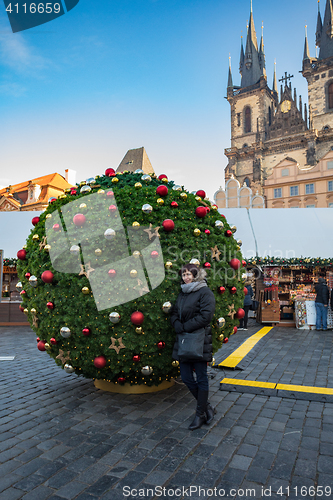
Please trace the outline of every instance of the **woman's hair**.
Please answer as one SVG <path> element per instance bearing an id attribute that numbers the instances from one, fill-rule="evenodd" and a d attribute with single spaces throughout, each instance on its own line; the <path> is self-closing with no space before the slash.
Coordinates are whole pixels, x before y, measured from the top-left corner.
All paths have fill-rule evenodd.
<path id="1" fill-rule="evenodd" d="M 182 274 L 187 271 L 191 272 L 194 278 L 194 281 L 199 281 L 205 279 L 206 275 L 206 272 L 201 268 L 194 264 L 187 264 L 183 266 L 179 272 L 182 278 L 182 275 Z M 182 283 L 184 283 L 183 279 L 182 279 Z"/>

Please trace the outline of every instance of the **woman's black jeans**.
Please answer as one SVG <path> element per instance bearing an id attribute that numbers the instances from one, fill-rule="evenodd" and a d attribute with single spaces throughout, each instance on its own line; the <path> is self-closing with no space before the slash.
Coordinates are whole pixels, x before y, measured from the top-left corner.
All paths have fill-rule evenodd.
<path id="1" fill-rule="evenodd" d="M 246 305 L 242 307 L 244 308 L 245 314 L 244 318 L 240 319 L 240 328 L 247 328 L 248 318 L 248 314 L 251 307 L 251 305 Z"/>
<path id="2" fill-rule="evenodd" d="M 180 362 L 180 371 L 182 380 L 191 392 L 197 389 L 204 391 L 208 391 L 209 387 L 207 371 L 207 361 L 196 361 L 194 362 Z M 196 376 L 196 380 L 195 381 L 193 373 L 195 369 Z"/>

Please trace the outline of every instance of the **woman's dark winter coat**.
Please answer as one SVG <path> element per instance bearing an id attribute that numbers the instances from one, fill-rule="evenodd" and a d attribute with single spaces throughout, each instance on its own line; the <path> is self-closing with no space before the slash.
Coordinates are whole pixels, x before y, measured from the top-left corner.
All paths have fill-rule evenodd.
<path id="1" fill-rule="evenodd" d="M 178 296 L 176 302 L 172 308 L 170 317 L 172 326 L 175 328 L 177 333 L 185 332 L 190 333 L 201 328 L 206 327 L 206 331 L 204 343 L 203 356 L 203 360 L 208 362 L 212 360 L 212 339 L 210 323 L 213 317 L 215 310 L 215 298 L 213 293 L 207 285 L 198 290 L 187 293 L 181 292 Z M 181 361 L 178 356 L 178 337 L 174 346 L 172 358 Z"/>
<path id="2" fill-rule="evenodd" d="M 248 292 L 245 296 L 244 299 L 244 306 L 251 306 L 252 302 L 252 297 L 254 294 L 252 287 L 250 284 L 244 286 L 247 288 Z"/>
<path id="3" fill-rule="evenodd" d="M 320 277 L 318 280 L 318 282 L 315 286 L 315 291 L 317 295 L 315 301 L 315 302 L 325 304 L 323 305 L 328 305 L 329 299 L 329 292 L 325 279 Z"/>

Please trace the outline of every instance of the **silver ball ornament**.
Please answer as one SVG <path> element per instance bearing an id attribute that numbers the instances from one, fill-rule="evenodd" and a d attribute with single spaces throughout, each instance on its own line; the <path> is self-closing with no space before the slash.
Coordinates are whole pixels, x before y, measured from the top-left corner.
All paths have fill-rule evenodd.
<path id="1" fill-rule="evenodd" d="M 65 338 L 69 338 L 71 335 L 71 330 L 67 327 L 62 327 L 60 330 L 60 332 L 61 336 Z"/>
<path id="2" fill-rule="evenodd" d="M 170 310 L 172 306 L 171 302 L 167 301 L 168 302 L 164 302 L 162 306 L 162 311 L 167 314 Z"/>
<path id="3" fill-rule="evenodd" d="M 110 320 L 113 324 L 117 324 L 120 320 L 120 314 L 117 312 L 113 312 L 109 314 L 109 318 Z"/>

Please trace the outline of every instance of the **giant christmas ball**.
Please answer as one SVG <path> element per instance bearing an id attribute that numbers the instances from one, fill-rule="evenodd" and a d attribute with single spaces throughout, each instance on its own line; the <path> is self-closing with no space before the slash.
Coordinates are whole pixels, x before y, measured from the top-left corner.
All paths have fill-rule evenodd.
<path id="1" fill-rule="evenodd" d="M 161 185 L 159 186 L 158 186 L 156 190 L 156 194 L 159 196 L 167 196 L 168 192 L 168 189 L 166 185 Z"/>
<path id="2" fill-rule="evenodd" d="M 174 229 L 175 225 L 173 220 L 169 219 L 165 219 L 162 224 L 164 229 L 166 232 L 170 232 Z"/>
<path id="3" fill-rule="evenodd" d="M 54 275 L 51 271 L 47 270 L 42 273 L 41 278 L 44 283 L 52 283 L 54 276 Z"/>
<path id="4" fill-rule="evenodd" d="M 198 190 L 196 193 L 196 195 L 202 198 L 205 198 L 206 196 L 206 194 L 204 190 Z"/>
<path id="5" fill-rule="evenodd" d="M 241 267 L 241 263 L 239 259 L 234 258 L 230 260 L 229 264 L 232 269 L 237 270 Z"/>
<path id="6" fill-rule="evenodd" d="M 105 175 L 111 177 L 115 175 L 115 170 L 113 168 L 109 168 L 105 170 Z"/>
<path id="7" fill-rule="evenodd" d="M 33 217 L 32 222 L 32 223 L 35 227 L 38 223 L 40 219 L 39 217 Z"/>
<path id="8" fill-rule="evenodd" d="M 17 254 L 18 259 L 23 260 L 27 259 L 26 258 L 26 253 L 27 253 L 25 249 L 22 249 L 18 251 Z"/>
<path id="9" fill-rule="evenodd" d="M 244 283 L 237 273 L 232 273 L 228 264 L 232 257 L 242 261 L 242 255 L 233 236 L 227 239 L 224 232 L 230 227 L 227 220 L 218 213 L 203 193 L 190 193 L 185 186 L 176 185 L 165 177 L 159 179 L 154 175 L 147 176 L 144 172 L 116 174 L 109 170 L 94 179 L 88 179 L 50 205 L 40 214 L 38 225 L 32 226 L 24 248 L 19 253 L 20 258 L 17 264 L 18 278 L 22 285 L 22 305 L 27 319 L 41 342 L 50 346 L 45 353 L 54 360 L 59 370 L 66 364 L 71 365 L 71 377 L 82 376 L 106 384 L 114 384 L 113 390 L 132 391 L 164 386 L 179 375 L 179 363 L 171 358 L 176 333 L 170 323 L 172 309 L 181 290 L 181 277 L 178 273 L 186 263 L 197 262 L 207 271 L 207 284 L 215 296 L 215 314 L 211 324 L 214 353 L 221 347 L 220 334 L 227 338 L 239 321 L 234 314 L 229 316 L 231 306 L 235 312 L 244 305 Z M 37 287 L 29 286 L 30 275 L 35 275 L 39 281 Z M 143 367 L 154 368 L 150 375 L 142 375 Z M 54 276 L 47 284 L 44 279 L 46 270 Z M 211 254 L 216 248 L 221 252 L 220 261 Z M 198 217 L 195 212 L 200 206 L 204 217 Z M 230 294 L 233 287 L 238 291 L 235 295 Z M 134 188 L 139 181 L 141 188 Z M 47 252 L 45 240 L 49 247 Z"/>
<path id="10" fill-rule="evenodd" d="M 131 322 L 135 325 L 139 326 L 143 323 L 144 319 L 144 316 L 142 312 L 139 311 L 135 311 L 137 312 L 132 313 L 131 318 Z"/>
<path id="11" fill-rule="evenodd" d="M 98 369 L 102 369 L 106 366 L 107 362 L 105 356 L 101 355 L 96 357 L 95 357 L 93 362 L 94 366 Z"/>
<path id="12" fill-rule="evenodd" d="M 207 214 L 207 212 L 206 207 L 202 206 L 200 206 L 196 208 L 195 213 L 197 217 L 202 218 L 206 216 Z"/>
<path id="13" fill-rule="evenodd" d="M 244 318 L 245 314 L 245 312 L 243 308 L 239 308 L 236 313 L 236 317 L 239 319 L 240 319 Z"/>
<path id="14" fill-rule="evenodd" d="M 38 350 L 42 351 L 46 351 L 45 344 L 45 342 L 43 341 L 39 341 L 37 344 L 37 346 Z"/>
<path id="15" fill-rule="evenodd" d="M 73 221 L 75 225 L 76 226 L 80 227 L 84 225 L 86 221 L 86 218 L 83 214 L 79 213 L 73 217 Z"/>

